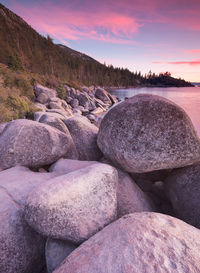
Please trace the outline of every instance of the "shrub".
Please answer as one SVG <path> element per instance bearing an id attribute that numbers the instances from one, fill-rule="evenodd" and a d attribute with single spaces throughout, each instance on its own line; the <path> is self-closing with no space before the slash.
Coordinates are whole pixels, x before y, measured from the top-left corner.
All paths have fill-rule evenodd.
<path id="1" fill-rule="evenodd" d="M 8 67 L 14 70 L 14 71 L 23 70 L 24 70 L 23 65 L 21 59 L 18 54 L 14 53 L 8 57 Z"/>
<path id="2" fill-rule="evenodd" d="M 5 76 L 4 85 L 7 87 L 15 87 L 19 89 L 21 93 L 21 95 L 26 96 L 30 99 L 33 99 L 34 95 L 33 87 L 32 87 L 30 82 L 25 75 L 13 73 L 7 73 Z"/>
<path id="3" fill-rule="evenodd" d="M 57 89 L 57 93 L 59 98 L 65 100 L 67 97 L 66 91 L 63 85 L 61 83 Z"/>
<path id="4" fill-rule="evenodd" d="M 0 103 L 0 122 L 7 122 L 12 120 L 13 116 L 13 115 L 12 111 L 8 108 L 2 103 Z"/>

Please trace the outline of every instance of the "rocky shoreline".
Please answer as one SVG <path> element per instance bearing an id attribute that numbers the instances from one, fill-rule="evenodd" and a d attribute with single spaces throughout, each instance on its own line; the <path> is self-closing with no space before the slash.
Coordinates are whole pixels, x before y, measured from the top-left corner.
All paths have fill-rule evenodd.
<path id="1" fill-rule="evenodd" d="M 100 116 L 119 100 L 102 88 L 84 87 L 81 91 L 65 86 L 66 100 L 59 99 L 56 91 L 37 84 L 34 89 L 36 100 L 35 104 L 40 111 L 36 112 L 33 120 L 21 119 L 0 125 L 0 243 L 0 271 L 6 273 L 112 273 L 131 272 L 164 273 L 187 272 L 196 273 L 200 272 L 200 202 L 200 140 L 187 114 L 178 106 L 169 100 L 153 95 L 138 95 L 128 99 L 112 108 L 104 117 Z"/>

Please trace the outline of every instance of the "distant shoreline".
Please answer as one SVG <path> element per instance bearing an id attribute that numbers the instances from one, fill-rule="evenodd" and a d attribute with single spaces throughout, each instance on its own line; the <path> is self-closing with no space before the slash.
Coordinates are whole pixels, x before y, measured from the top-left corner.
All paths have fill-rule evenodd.
<path id="1" fill-rule="evenodd" d="M 189 87 L 187 88 L 192 87 L 199 86 L 200 88 L 200 83 L 195 85 L 192 83 L 191 82 L 191 86 L 174 86 L 158 85 L 160 86 L 156 85 L 141 85 L 137 86 L 123 87 L 124 86 L 116 87 L 102 87 L 105 89 L 110 92 L 115 91 L 113 90 L 125 89 L 129 89 L 144 88 L 181 88 L 185 87 L 183 88 Z"/>

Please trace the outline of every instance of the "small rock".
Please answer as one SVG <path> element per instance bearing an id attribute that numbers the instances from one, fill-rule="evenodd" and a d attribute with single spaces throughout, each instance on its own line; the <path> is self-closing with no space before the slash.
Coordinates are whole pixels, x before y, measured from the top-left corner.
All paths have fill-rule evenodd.
<path id="1" fill-rule="evenodd" d="M 101 88 L 97 88 L 95 92 L 95 96 L 99 99 L 103 101 L 105 103 L 111 105 L 112 103 L 108 95 L 107 91 Z"/>
<path id="2" fill-rule="evenodd" d="M 34 86 L 34 90 L 36 97 L 37 101 L 43 104 L 46 103 L 48 103 L 51 98 L 56 97 L 57 97 L 57 92 L 53 89 L 48 88 L 43 86 L 39 84 L 38 84 Z"/>
<path id="3" fill-rule="evenodd" d="M 49 104 L 49 108 L 52 109 L 59 109 L 60 110 L 65 111 L 61 104 L 62 103 L 54 102 L 50 102 Z"/>
<path id="4" fill-rule="evenodd" d="M 87 115 L 87 117 L 93 124 L 95 122 L 96 118 L 96 116 L 92 114 L 88 114 L 90 115 Z"/>
<path id="5" fill-rule="evenodd" d="M 70 103 L 70 105 L 73 107 L 71 108 L 75 108 L 79 106 L 79 102 L 78 99 L 73 99 Z"/>
<path id="6" fill-rule="evenodd" d="M 36 108 L 38 108 L 40 111 L 45 112 L 47 108 L 45 105 L 37 102 L 34 103 L 34 104 Z"/>
<path id="7" fill-rule="evenodd" d="M 103 112 L 102 108 L 101 107 L 97 107 L 96 109 L 91 112 L 91 114 L 96 115 L 102 114 Z"/>

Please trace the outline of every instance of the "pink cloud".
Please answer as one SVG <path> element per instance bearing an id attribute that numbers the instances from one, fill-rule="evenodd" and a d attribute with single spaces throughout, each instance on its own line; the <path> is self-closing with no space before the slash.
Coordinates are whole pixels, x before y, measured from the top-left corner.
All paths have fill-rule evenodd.
<path id="1" fill-rule="evenodd" d="M 163 64 L 163 62 L 157 61 L 155 61 L 151 63 L 155 64 Z"/>
<path id="2" fill-rule="evenodd" d="M 169 1 L 155 0 L 105 0 L 98 1 L 96 0 L 76 0 L 70 1 L 64 0 L 60 0 L 56 3 L 50 0 L 43 1 L 39 4 L 29 1 L 23 4 L 19 4 L 20 1 L 13 1 L 12 8 L 28 22 L 32 26 L 38 31 L 44 35 L 48 34 L 59 40 L 63 43 L 68 43 L 69 40 L 79 40 L 88 39 L 112 43 L 135 45 L 135 38 L 140 29 L 151 26 L 153 30 L 155 23 L 159 27 L 166 26 L 169 28 L 173 27 L 173 32 L 175 28 L 187 30 L 200 31 L 200 15 L 199 17 L 200 4 L 200 0 L 191 0 L 188 6 L 188 0 L 167 0 Z"/>
<path id="3" fill-rule="evenodd" d="M 187 61 L 181 61 L 167 62 L 157 61 L 151 62 L 154 64 L 165 64 L 180 65 L 185 65 L 196 66 L 200 65 L 200 59 L 195 59 L 197 60 Z"/>
<path id="4" fill-rule="evenodd" d="M 190 50 L 185 51 L 190 54 L 200 54 L 200 49 L 194 49 Z"/>
<path id="5" fill-rule="evenodd" d="M 66 5 L 62 8 L 61 6 L 57 5 L 48 4 L 48 8 L 45 4 L 39 6 L 29 7 L 16 4 L 14 8 L 31 26 L 42 33 L 51 35 L 62 42 L 69 40 L 92 39 L 107 42 L 123 44 L 135 44 L 132 39 L 142 25 L 134 17 L 123 14 L 120 12 L 100 10 L 97 12 L 74 10 Z"/>
<path id="6" fill-rule="evenodd" d="M 168 62 L 168 64 L 179 65 L 188 65 L 195 66 L 200 65 L 200 59 L 196 59 L 198 60 L 188 61 L 180 61 L 172 62 Z"/>
<path id="7" fill-rule="evenodd" d="M 163 24 L 172 25 L 176 27 L 189 30 L 198 31 L 200 30 L 200 18 L 199 14 L 200 6 L 200 0 L 190 0 L 190 2 L 187 0 L 170 0 L 166 1 L 160 0 L 133 0 L 135 1 L 127 0 L 115 0 L 113 6 L 117 9 L 127 13 L 127 14 L 131 14 L 141 22 L 146 23 L 159 23 Z M 106 0 L 111 5 L 113 2 L 113 0 Z"/>

